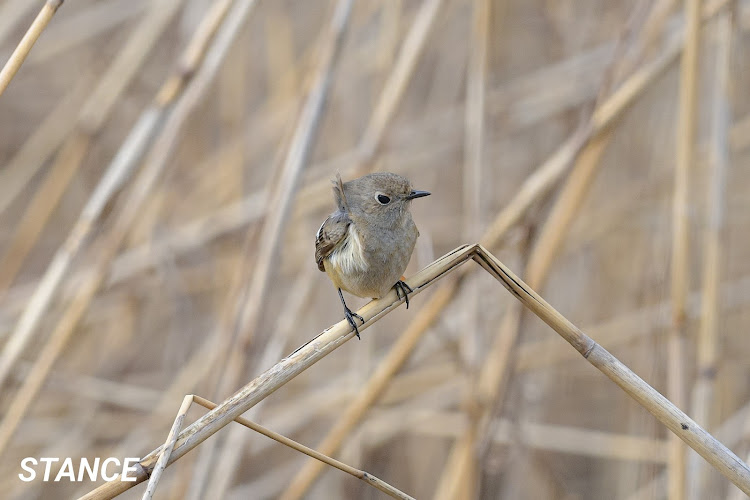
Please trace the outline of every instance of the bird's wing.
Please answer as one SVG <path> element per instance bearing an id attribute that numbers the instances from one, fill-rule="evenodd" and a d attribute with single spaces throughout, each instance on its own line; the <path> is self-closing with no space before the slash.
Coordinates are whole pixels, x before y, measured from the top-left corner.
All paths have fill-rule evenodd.
<path id="1" fill-rule="evenodd" d="M 320 271 L 325 271 L 323 261 L 336 247 L 339 243 L 343 241 L 347 233 L 351 220 L 344 212 L 338 212 L 329 216 L 320 227 L 316 235 L 315 248 L 315 258 Z"/>

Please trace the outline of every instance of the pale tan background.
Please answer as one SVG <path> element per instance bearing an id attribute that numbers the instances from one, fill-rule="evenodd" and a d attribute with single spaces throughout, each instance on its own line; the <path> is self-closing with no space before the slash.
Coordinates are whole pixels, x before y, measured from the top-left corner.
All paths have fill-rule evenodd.
<path id="1" fill-rule="evenodd" d="M 0 460 L 2 498 L 67 498 L 88 491 L 91 485 L 22 483 L 17 479 L 21 457 L 139 456 L 162 444 L 184 393 L 196 393 L 218 402 L 233 391 L 215 392 L 216 380 L 227 366 L 222 359 L 200 365 L 205 337 L 218 336 L 236 298 L 236 278 L 253 276 L 263 218 L 249 210 L 228 221 L 226 208 L 249 196 L 273 191 L 318 60 L 316 56 L 335 4 L 324 0 L 259 0 L 223 62 L 216 77 L 182 127 L 163 174 L 129 229 L 109 274 Z M 636 69 L 657 59 L 683 25 L 681 2 L 492 0 L 488 31 L 481 156 L 476 170 L 466 145 L 467 82 L 482 76 L 470 61 L 478 51 L 472 1 L 444 0 L 440 4 L 404 91 L 364 167 L 400 172 L 434 195 L 412 204 L 421 234 L 407 276 L 462 243 L 476 240 L 532 173 L 587 119 L 603 84 L 606 98 Z M 143 52 L 143 62 L 93 130 L 76 121 L 81 108 L 130 37 L 166 4 L 155 0 L 67 0 L 0 101 L 0 198 L 23 170 L 38 169 L 0 214 L 0 269 L 9 262 L 14 246 L 25 240 L 18 274 L 0 290 L 0 348 L 10 335 L 30 295 L 126 135 L 169 74 L 212 2 L 185 0 Z M 656 388 L 666 390 L 673 182 L 680 69 L 675 61 L 614 124 L 596 174 L 538 292 Z M 498 418 L 496 441 L 480 448 L 478 498 L 627 499 L 645 485 L 641 498 L 664 498 L 665 482 L 652 483 L 665 469 L 667 431 L 534 317 L 524 314 L 512 376 Z M 434 495 L 452 445 L 465 428 L 470 390 L 512 297 L 481 271 L 442 313 L 386 393 L 336 457 L 372 473 L 420 499 Z M 742 432 L 750 396 L 750 343 L 747 339 L 750 263 L 750 92 L 750 3 L 740 0 L 732 34 L 729 101 L 730 140 L 721 253 L 719 356 L 709 430 L 734 417 L 735 426 L 721 438 L 742 457 L 749 451 Z M 319 130 L 298 185 L 301 190 L 361 164 L 356 152 L 421 6 L 418 0 L 357 0 L 354 4 Z M 334 204 L 326 186 L 295 204 L 276 258 L 257 333 L 242 351 L 247 362 L 235 390 L 274 361 L 261 359 L 268 343 L 286 332 L 278 351 L 285 354 L 343 316 L 334 287 L 314 269 L 313 240 L 317 227 Z M 382 320 L 270 397 L 253 418 L 314 448 L 435 289 Z M 717 24 L 709 21 L 701 35 L 698 128 L 690 177 L 690 290 L 700 292 L 709 180 L 712 112 L 716 98 Z M 245 429 L 243 454 L 233 473 L 226 498 L 276 498 L 306 459 Z M 66 279 L 9 381 L 0 390 L 0 415 L 5 413 L 86 270 L 91 270 L 120 206 L 112 202 Z M 561 179 L 493 252 L 519 273 L 562 186 Z M 209 479 L 222 472 L 215 456 L 211 464 L 199 463 L 200 447 L 166 471 L 156 498 L 188 498 L 192 478 L 203 468 Z M 383 498 L 382 494 L 338 471 L 326 470 L 308 498 Z M 82 159 L 67 176 L 51 181 L 61 196 L 34 200 L 64 150 L 77 137 L 88 137 Z M 4 63 L 43 2 L 35 1 L 11 26 L 0 13 L 0 54 Z M 694 345 L 701 312 L 697 300 L 690 301 L 686 359 L 688 388 L 696 381 Z M 185 370 L 206 369 L 175 393 L 165 393 Z M 715 473 L 707 491 L 716 499 L 728 494 L 727 481 Z M 17 153 L 43 126 L 43 141 L 20 160 Z M 217 214 L 226 216 L 188 232 L 192 222 Z M 465 186 L 479 172 L 478 202 Z M 140 499 L 143 485 L 121 496 Z M 5 0 L 0 9 L 17 9 L 20 2 Z M 132 182 L 115 199 L 127 199 Z"/>

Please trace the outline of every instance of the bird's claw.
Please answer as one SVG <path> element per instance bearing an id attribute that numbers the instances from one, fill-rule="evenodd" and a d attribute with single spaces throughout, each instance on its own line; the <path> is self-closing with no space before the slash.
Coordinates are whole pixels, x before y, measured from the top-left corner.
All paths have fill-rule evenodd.
<path id="1" fill-rule="evenodd" d="M 353 328 L 358 339 L 361 340 L 361 339 L 354 317 L 360 320 L 363 325 L 365 322 L 364 318 L 356 313 L 352 311 L 347 307 L 345 306 L 344 310 L 346 319 L 352 328 Z"/>
<path id="2" fill-rule="evenodd" d="M 412 293 L 413 289 L 407 284 L 402 280 L 398 280 L 394 286 L 399 300 L 404 299 L 406 304 L 406 308 L 409 309 L 409 300 L 408 293 Z"/>

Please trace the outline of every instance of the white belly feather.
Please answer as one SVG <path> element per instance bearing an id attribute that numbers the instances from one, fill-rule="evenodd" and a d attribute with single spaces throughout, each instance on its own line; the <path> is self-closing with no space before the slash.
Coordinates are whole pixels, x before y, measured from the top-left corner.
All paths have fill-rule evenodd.
<path id="1" fill-rule="evenodd" d="M 334 249 L 327 258 L 334 267 L 341 273 L 345 275 L 351 275 L 355 273 L 363 273 L 367 268 L 367 262 L 364 256 L 364 250 L 361 241 L 352 223 L 348 228 L 348 236 L 344 238 L 344 242 Z"/>

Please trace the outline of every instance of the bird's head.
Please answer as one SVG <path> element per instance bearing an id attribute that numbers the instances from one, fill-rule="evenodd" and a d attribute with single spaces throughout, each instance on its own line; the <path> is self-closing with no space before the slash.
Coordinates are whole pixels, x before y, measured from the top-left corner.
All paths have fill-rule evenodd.
<path id="1" fill-rule="evenodd" d="M 343 184 L 345 208 L 339 201 L 340 208 L 346 209 L 354 216 L 362 217 L 375 226 L 386 227 L 392 227 L 400 222 L 404 216 L 408 214 L 411 200 L 430 195 L 427 191 L 414 190 L 409 180 L 399 174 L 380 172 L 366 175 Z"/>

